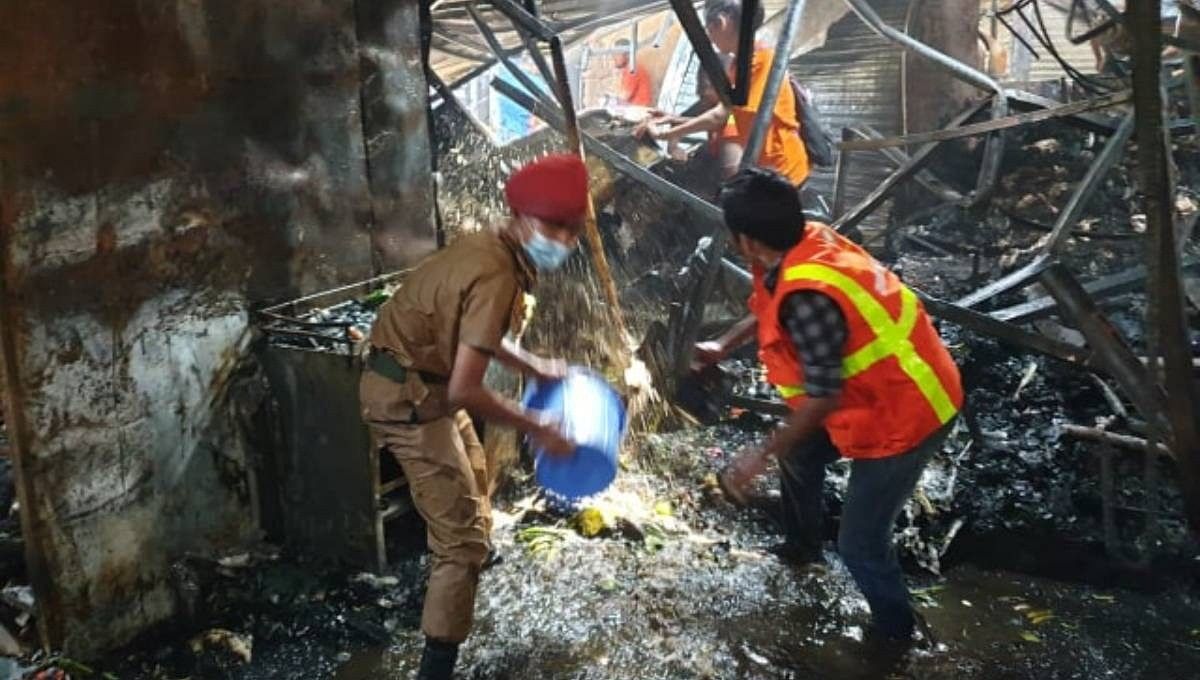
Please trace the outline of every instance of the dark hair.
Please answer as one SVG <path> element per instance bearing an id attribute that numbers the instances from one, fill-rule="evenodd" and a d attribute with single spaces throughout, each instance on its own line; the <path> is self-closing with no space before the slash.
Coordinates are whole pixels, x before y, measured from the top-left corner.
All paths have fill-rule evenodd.
<path id="1" fill-rule="evenodd" d="M 788 251 L 803 239 L 805 221 L 799 190 L 786 178 L 773 170 L 751 167 L 739 171 L 723 184 L 719 197 L 726 225 L 734 234 L 742 234 L 775 250 Z"/>
<path id="2" fill-rule="evenodd" d="M 743 0 L 706 0 L 704 8 L 704 15 L 706 24 L 711 24 L 718 16 L 728 16 L 735 24 L 741 21 Z M 762 26 L 765 17 L 764 2 L 760 0 L 756 4 L 752 27 L 756 30 Z"/>
<path id="3" fill-rule="evenodd" d="M 628 38 L 618 38 L 614 43 L 614 47 L 624 48 L 628 47 L 632 44 Z"/>

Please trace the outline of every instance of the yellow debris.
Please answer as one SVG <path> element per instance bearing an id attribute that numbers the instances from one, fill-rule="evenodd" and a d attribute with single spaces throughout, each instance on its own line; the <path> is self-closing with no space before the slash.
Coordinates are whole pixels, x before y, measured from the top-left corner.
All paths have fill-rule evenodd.
<path id="1" fill-rule="evenodd" d="M 600 510 L 592 507 L 588 507 L 580 511 L 574 518 L 573 523 L 577 531 L 585 537 L 591 538 L 597 536 L 608 527 L 604 517 Z"/>

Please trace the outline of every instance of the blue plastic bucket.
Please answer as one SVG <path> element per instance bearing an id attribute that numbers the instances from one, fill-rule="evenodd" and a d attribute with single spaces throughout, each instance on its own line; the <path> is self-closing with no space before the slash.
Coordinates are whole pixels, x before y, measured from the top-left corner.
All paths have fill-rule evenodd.
<path id="1" fill-rule="evenodd" d="M 549 491 L 569 499 L 581 498 L 602 492 L 610 485 L 617 473 L 619 449 L 626 423 L 625 407 L 616 391 L 601 378 L 590 372 L 573 369 L 562 382 L 543 384 L 531 383 L 525 392 L 523 403 L 528 408 L 544 412 L 562 423 L 566 436 L 580 444 L 571 456 L 556 457 L 535 449 L 535 472 L 538 483 Z"/>

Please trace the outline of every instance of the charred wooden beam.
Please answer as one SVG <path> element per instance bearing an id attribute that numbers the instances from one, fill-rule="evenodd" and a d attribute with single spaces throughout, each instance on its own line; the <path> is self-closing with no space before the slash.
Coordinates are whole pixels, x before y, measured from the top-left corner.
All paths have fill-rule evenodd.
<path id="1" fill-rule="evenodd" d="M 1134 44 L 1133 84 L 1138 144 L 1138 178 L 1147 217 L 1148 246 L 1146 254 L 1150 274 L 1148 324 L 1157 343 L 1151 347 L 1165 359 L 1166 416 L 1170 424 L 1170 440 L 1176 456 L 1180 485 L 1190 525 L 1194 534 L 1200 535 L 1200 390 L 1190 370 L 1191 356 L 1179 252 L 1173 220 L 1174 185 L 1171 173 L 1170 139 L 1166 123 L 1161 78 L 1163 37 L 1159 28 L 1161 0 L 1143 0 L 1128 4 L 1125 16 Z"/>
<path id="2" fill-rule="evenodd" d="M 1076 425 L 1067 423 L 1061 426 L 1062 434 L 1076 438 L 1107 444 L 1142 453 L 1153 451 L 1159 455 L 1170 458 L 1174 454 L 1166 447 L 1158 444 L 1151 448 L 1150 442 L 1143 438 L 1109 432 L 1101 429 Z"/>
<path id="3" fill-rule="evenodd" d="M 992 337 L 1021 349 L 1034 352 L 1085 368 L 1095 368 L 1088 351 L 1082 348 L 1052 339 L 1037 333 L 1031 332 L 1016 325 L 997 320 L 985 314 L 925 295 L 917 291 L 928 312 L 935 317 Z"/>
<path id="4" fill-rule="evenodd" d="M 1040 281 L 1058 302 L 1063 318 L 1082 333 L 1095 357 L 1095 364 L 1115 379 L 1137 409 L 1152 427 L 1162 430 L 1164 401 L 1162 392 L 1130 346 L 1099 309 L 1092 298 L 1063 265 L 1056 264 L 1046 269 L 1040 276 Z M 1186 374 L 1190 376 L 1190 367 Z"/>
<path id="5" fill-rule="evenodd" d="M 1146 268 L 1141 265 L 1082 284 L 1084 289 L 1098 301 L 1124 294 L 1136 290 L 1141 287 L 1147 276 Z M 1043 296 L 1033 300 L 991 312 L 990 316 L 1000 320 L 1016 323 L 1033 320 L 1054 313 L 1057 308 L 1057 301 L 1051 296 Z M 1184 269 L 1200 269 L 1200 262 L 1194 260 L 1184 264 Z"/>

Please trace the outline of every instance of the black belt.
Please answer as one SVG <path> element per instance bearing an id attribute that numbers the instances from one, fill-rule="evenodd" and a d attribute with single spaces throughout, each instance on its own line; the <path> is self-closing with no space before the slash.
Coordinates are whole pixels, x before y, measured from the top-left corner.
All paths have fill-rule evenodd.
<path id="1" fill-rule="evenodd" d="M 400 364 L 393 355 L 385 351 L 372 349 L 367 360 L 367 367 L 372 371 L 397 383 L 403 383 L 407 382 L 410 369 Z M 439 385 L 448 383 L 448 377 L 420 370 L 416 370 L 424 383 Z"/>

